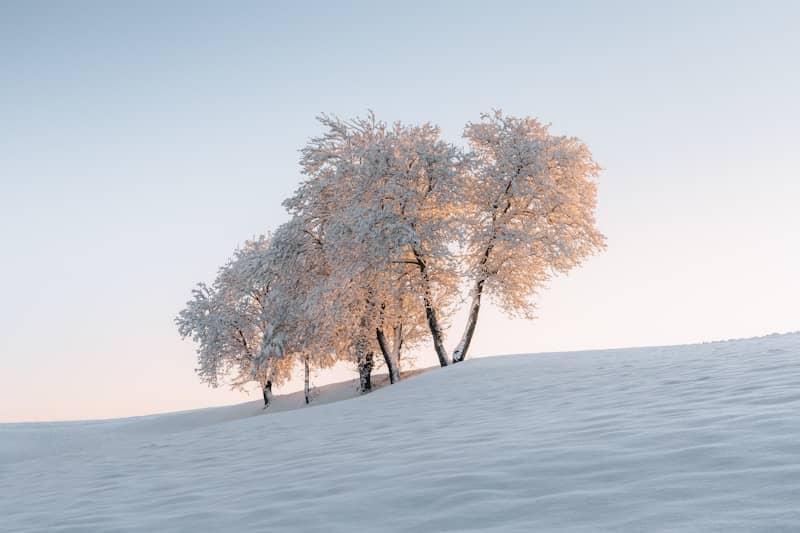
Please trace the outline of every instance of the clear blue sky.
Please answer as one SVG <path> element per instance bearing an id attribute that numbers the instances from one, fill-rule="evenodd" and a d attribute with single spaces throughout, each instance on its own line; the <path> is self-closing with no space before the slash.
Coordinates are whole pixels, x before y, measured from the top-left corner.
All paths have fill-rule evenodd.
<path id="1" fill-rule="evenodd" d="M 322 111 L 351 116 L 372 109 L 383 119 L 438 122 L 447 136 L 458 141 L 463 123 L 494 107 L 553 123 L 553 131 L 582 137 L 605 168 L 599 183 L 599 224 L 608 237 L 608 251 L 568 277 L 555 281 L 541 299 L 538 322 L 508 321 L 490 308 L 481 319 L 473 346 L 474 355 L 692 342 L 800 329 L 800 149 L 800 69 L 799 4 L 795 2 L 441 2 L 350 3 L 335 7 L 332 2 L 4 2 L 0 6 L 0 275 L 0 421 L 120 416 L 241 401 L 241 395 L 207 389 L 195 379 L 193 344 L 180 341 L 172 321 L 196 281 L 209 280 L 237 244 L 286 220 L 280 201 L 299 184 L 298 149 L 319 130 L 313 118 Z"/>

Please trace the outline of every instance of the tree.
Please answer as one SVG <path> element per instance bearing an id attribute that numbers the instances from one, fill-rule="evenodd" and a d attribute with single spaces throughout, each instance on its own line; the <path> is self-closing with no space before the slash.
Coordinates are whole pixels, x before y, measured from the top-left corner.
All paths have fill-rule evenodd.
<path id="1" fill-rule="evenodd" d="M 377 340 L 392 382 L 400 380 L 399 361 L 401 349 L 421 338 L 417 303 L 422 293 L 430 313 L 436 313 L 433 302 L 437 288 L 445 287 L 444 278 L 428 268 L 426 280 L 409 274 L 417 267 L 406 244 L 410 238 L 401 231 L 414 231 L 402 218 L 403 196 L 408 190 L 408 184 L 403 182 L 402 174 L 413 175 L 421 165 L 433 166 L 431 160 L 411 162 L 406 150 L 416 142 L 437 141 L 439 131 L 430 126 L 413 129 L 397 124 L 391 129 L 371 116 L 350 121 L 324 116 L 318 120 L 328 129 L 322 136 L 312 139 L 303 150 L 302 167 L 307 178 L 295 194 L 284 203 L 292 213 L 323 233 L 327 254 L 331 257 L 330 286 L 336 302 L 346 302 L 346 316 L 358 321 L 346 329 L 355 333 L 356 352 L 369 353 Z M 429 184 L 420 185 L 432 198 L 436 193 Z M 456 284 L 451 282 L 448 286 L 452 298 Z M 441 217 L 429 216 L 427 220 L 441 222 Z M 445 146 L 443 151 L 447 156 L 453 150 Z M 426 283 L 424 290 L 418 288 L 422 280 Z M 431 319 L 438 324 L 438 316 Z M 385 335 L 388 328 L 391 338 Z"/>
<path id="2" fill-rule="evenodd" d="M 419 299 L 440 365 L 445 366 L 452 360 L 444 346 L 444 324 L 451 315 L 460 284 L 470 287 L 470 306 L 465 330 L 451 358 L 457 363 L 465 358 L 477 323 L 482 296 L 487 292 L 508 314 L 532 317 L 534 296 L 553 274 L 567 272 L 604 247 L 604 238 L 595 226 L 596 185 L 592 179 L 600 170 L 585 145 L 576 138 L 551 135 L 536 119 L 508 117 L 499 112 L 483 115 L 480 123 L 466 125 L 465 134 L 472 150 L 466 154 L 441 139 L 439 129 L 431 125 L 409 126 L 397 122 L 391 127 L 370 117 L 345 121 L 323 116 L 321 120 L 328 130 L 304 149 L 304 172 L 312 178 L 304 183 L 308 198 L 318 194 L 318 201 L 289 202 L 297 211 L 318 212 L 332 226 L 346 227 L 346 238 L 329 238 L 340 268 L 370 280 L 360 285 L 384 317 L 389 303 Z M 392 357 L 385 334 L 377 327 L 379 345 L 392 372 Z"/>
<path id="3" fill-rule="evenodd" d="M 430 331 L 438 359 L 442 366 L 449 364 L 449 357 L 444 347 L 444 328 L 458 296 L 459 264 L 452 250 L 459 237 L 460 191 L 463 180 L 463 156 L 455 146 L 442 140 L 438 128 L 427 123 L 420 126 L 411 126 L 395 123 L 385 136 L 373 145 L 368 157 L 364 158 L 357 186 L 358 197 L 364 200 L 355 215 L 364 221 L 359 240 L 368 244 L 361 253 L 380 271 L 397 271 L 396 279 L 390 279 L 383 291 L 391 300 L 411 303 L 410 295 L 420 303 L 424 314 L 420 316 Z"/>
<path id="4" fill-rule="evenodd" d="M 200 284 L 178 319 L 180 333 L 199 342 L 200 377 L 216 386 L 218 377 L 235 368 L 238 373 L 235 382 L 285 375 L 293 361 L 303 365 L 308 403 L 310 367 L 323 368 L 345 358 L 356 362 L 361 392 L 370 391 L 375 354 L 381 352 L 392 384 L 400 379 L 401 350 L 430 336 L 441 366 L 464 360 L 469 350 L 484 293 L 508 314 L 533 317 L 535 295 L 553 275 L 570 271 L 606 245 L 595 225 L 597 166 L 585 144 L 573 137 L 554 136 L 537 119 L 509 117 L 497 111 L 467 125 L 463 134 L 471 148 L 467 153 L 441 138 L 440 129 L 428 123 L 417 126 L 377 121 L 373 115 L 346 121 L 327 116 L 318 118 L 326 130 L 302 149 L 301 167 L 306 179 L 284 204 L 293 217 L 271 237 L 248 241 L 221 270 L 211 287 Z M 470 303 L 466 327 L 451 357 L 444 346 L 444 332 L 464 287 L 469 287 Z"/>
<path id="5" fill-rule="evenodd" d="M 265 336 L 269 329 L 269 317 L 266 302 L 274 276 L 267 257 L 270 241 L 269 237 L 262 236 L 255 239 L 247 241 L 219 271 L 216 278 L 211 286 L 201 283 L 192 291 L 192 298 L 175 320 L 182 338 L 191 337 L 197 344 L 198 366 L 196 370 L 202 381 L 214 387 L 232 374 L 231 388 L 241 388 L 251 381 L 257 381 L 263 386 L 269 378 L 278 385 L 290 377 L 291 367 L 278 360 L 271 366 L 263 365 L 259 369 L 255 363 L 261 353 Z"/>
<path id="6" fill-rule="evenodd" d="M 268 262 L 273 270 L 269 292 L 265 300 L 265 306 L 269 315 L 269 326 L 264 344 L 266 348 L 256 360 L 256 367 L 260 368 L 274 360 L 292 359 L 302 364 L 304 375 L 304 388 L 306 404 L 310 402 L 309 376 L 311 365 L 324 368 L 335 363 L 335 356 L 327 342 L 325 324 L 317 320 L 321 315 L 318 305 L 322 303 L 317 296 L 326 277 L 326 262 L 317 238 L 305 228 L 302 220 L 295 218 L 276 229 L 266 254 Z"/>
<path id="7" fill-rule="evenodd" d="M 596 185 L 593 179 L 600 171 L 585 144 L 576 138 L 550 135 L 547 127 L 533 118 L 515 118 L 497 112 L 482 115 L 480 122 L 468 124 L 464 134 L 471 146 L 468 186 L 463 189 L 468 203 L 465 247 L 468 279 L 471 283 L 471 302 L 466 327 L 452 358 L 455 362 L 462 361 L 466 356 L 477 322 L 482 295 L 487 292 L 508 314 L 531 317 L 534 307 L 532 299 L 553 274 L 566 272 L 578 266 L 585 258 L 605 248 L 605 238 L 595 227 Z"/>

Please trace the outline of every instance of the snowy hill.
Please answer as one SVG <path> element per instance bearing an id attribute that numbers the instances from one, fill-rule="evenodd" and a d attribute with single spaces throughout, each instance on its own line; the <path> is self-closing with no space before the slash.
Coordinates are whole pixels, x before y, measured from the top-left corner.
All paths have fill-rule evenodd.
<path id="1" fill-rule="evenodd" d="M 256 402 L 229 407 L 120 420 L 70 423 L 0 425 L 0 531 L 619 531 L 799 531 L 800 522 L 800 333 L 747 340 L 682 346 L 487 358 L 433 371 L 369 395 L 302 409 L 264 414 Z M 330 400 L 348 395 L 349 387 L 328 391 Z"/>

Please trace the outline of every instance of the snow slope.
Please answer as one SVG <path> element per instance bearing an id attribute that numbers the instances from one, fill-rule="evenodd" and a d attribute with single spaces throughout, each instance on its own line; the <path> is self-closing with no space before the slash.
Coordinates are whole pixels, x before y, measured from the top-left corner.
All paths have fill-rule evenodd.
<path id="1" fill-rule="evenodd" d="M 263 413 L 255 402 L 231 407 L 121 420 L 73 423 L 0 425 L 0 531 L 377 531 L 800 531 L 800 333 L 747 340 L 684 346 L 485 358 L 430 372 L 365 396 L 293 411 Z M 339 388 L 339 398 L 348 395 L 349 387 Z"/>

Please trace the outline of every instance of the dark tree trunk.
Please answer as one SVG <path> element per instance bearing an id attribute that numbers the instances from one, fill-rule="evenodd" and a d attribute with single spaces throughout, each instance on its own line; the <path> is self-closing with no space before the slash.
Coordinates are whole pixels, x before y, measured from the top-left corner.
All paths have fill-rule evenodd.
<path id="1" fill-rule="evenodd" d="M 467 323 L 462 338 L 459 343 L 453 354 L 453 363 L 457 363 L 463 361 L 466 357 L 477 322 L 480 308 L 482 292 L 484 284 L 484 280 L 479 280 L 476 285 L 473 291 L 473 296 Z"/>
<path id="2" fill-rule="evenodd" d="M 445 367 L 450 363 L 449 355 L 444 347 L 442 330 L 438 318 L 437 312 L 433 303 L 430 278 L 426 263 L 416 249 L 412 249 L 416 263 L 420 269 L 420 273 L 424 283 L 424 290 L 423 297 L 427 320 L 432 337 L 436 353 L 439 360 L 440 366 Z"/>
<path id="3" fill-rule="evenodd" d="M 362 351 L 357 354 L 358 362 L 357 360 L 359 375 L 359 389 L 362 394 L 365 393 L 370 392 L 372 387 L 371 382 L 371 374 L 374 362 L 373 353 Z"/>
<path id="4" fill-rule="evenodd" d="M 377 339 L 388 370 L 390 382 L 392 384 L 399 382 L 400 378 L 399 366 L 394 353 L 389 348 L 387 340 L 382 329 L 378 328 L 377 327 L 376 332 Z"/>
<path id="5" fill-rule="evenodd" d="M 310 381 L 309 376 L 310 372 L 309 365 L 309 359 L 308 355 L 304 355 L 304 389 L 305 403 L 309 404 L 311 400 L 310 395 Z"/>
<path id="6" fill-rule="evenodd" d="M 449 366 L 449 357 L 443 343 L 443 336 L 440 324 L 439 323 L 437 314 L 429 295 L 427 293 L 424 298 L 425 308 L 428 325 L 431 333 L 435 350 L 441 367 Z"/>

